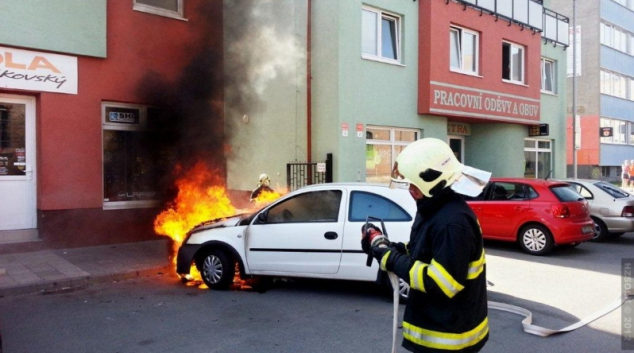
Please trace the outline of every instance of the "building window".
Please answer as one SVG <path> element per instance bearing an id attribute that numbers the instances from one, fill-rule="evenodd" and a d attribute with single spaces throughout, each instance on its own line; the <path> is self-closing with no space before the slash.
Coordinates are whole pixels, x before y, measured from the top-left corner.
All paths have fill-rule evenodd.
<path id="1" fill-rule="evenodd" d="M 600 25 L 600 40 L 601 44 L 602 44 L 625 53 L 632 53 L 631 49 L 628 49 L 628 39 L 630 42 L 630 47 L 632 44 L 632 33 L 614 26 L 614 25 L 602 22 Z"/>
<path id="2" fill-rule="evenodd" d="M 168 17 L 179 19 L 184 19 L 184 0 L 134 0 L 133 7 L 134 10 L 153 14 Z"/>
<path id="3" fill-rule="evenodd" d="M 627 144 L 628 139 L 632 142 L 632 136 L 628 137 L 627 128 L 630 124 L 624 121 L 614 119 L 604 118 L 600 118 L 600 127 L 612 127 L 613 136 L 603 137 L 600 138 L 601 143 Z"/>
<path id="4" fill-rule="evenodd" d="M 556 85 L 556 75 L 555 62 L 551 60 L 542 58 L 541 61 L 541 91 L 551 93 L 556 93 L 555 89 Z"/>
<path id="5" fill-rule="evenodd" d="M 479 45 L 478 33 L 476 32 L 461 28 L 452 26 L 450 30 L 450 68 L 454 71 L 459 71 L 474 74 L 478 74 L 478 43 Z"/>
<path id="6" fill-rule="evenodd" d="M 504 41 L 502 51 L 502 63 L 503 67 L 502 74 L 502 78 L 507 81 L 518 83 L 524 83 L 524 48 L 518 45 L 506 42 Z"/>
<path id="7" fill-rule="evenodd" d="M 525 167 L 524 176 L 527 178 L 534 178 L 543 179 L 547 177 L 552 177 L 553 173 L 552 166 L 552 145 L 551 140 L 546 140 L 526 138 L 524 150 L 525 158 Z"/>
<path id="8" fill-rule="evenodd" d="M 601 69 L 600 76 L 600 93 L 610 95 L 620 98 L 627 99 L 632 95 L 628 93 L 628 86 L 632 86 L 628 83 L 628 79 L 631 83 L 632 79 L 622 75 L 602 70 Z"/>
<path id="9" fill-rule="evenodd" d="M 375 183 L 390 184 L 392 168 L 397 155 L 409 144 L 419 139 L 419 130 L 384 127 L 374 127 L 368 126 L 366 129 L 366 182 Z"/>
<path id="10" fill-rule="evenodd" d="M 394 63 L 401 63 L 400 47 L 401 43 L 401 28 L 401 18 L 396 15 L 386 13 L 372 8 L 364 7 L 362 11 L 362 58 L 377 60 Z"/>
<path id="11" fill-rule="evenodd" d="M 159 158 L 161 149 L 154 145 L 156 141 L 148 134 L 148 120 L 152 120 L 151 117 L 158 116 L 159 112 L 155 109 L 140 105 L 113 103 L 102 103 L 103 185 L 103 205 L 104 209 L 151 207 L 157 206 L 158 201 L 161 197 L 157 181 L 161 175 L 165 175 L 168 171 L 163 169 L 169 164 Z"/>

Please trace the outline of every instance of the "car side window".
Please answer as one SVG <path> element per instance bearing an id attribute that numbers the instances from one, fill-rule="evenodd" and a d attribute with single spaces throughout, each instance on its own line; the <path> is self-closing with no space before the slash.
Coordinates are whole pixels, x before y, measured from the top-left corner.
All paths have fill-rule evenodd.
<path id="1" fill-rule="evenodd" d="M 266 224 L 277 223 L 325 222 L 337 222 L 341 203 L 342 193 L 340 190 L 325 190 L 301 194 L 273 206 L 267 212 Z"/>
<path id="2" fill-rule="evenodd" d="M 353 191 L 351 194 L 351 198 L 348 219 L 350 221 L 365 221 L 368 216 L 376 217 L 385 221 L 400 221 L 407 222 L 412 220 L 412 216 L 407 213 L 402 207 L 390 200 L 382 196 L 366 192 L 358 191 Z"/>
<path id="3" fill-rule="evenodd" d="M 537 194 L 533 188 L 525 184 L 518 183 L 504 182 L 496 182 L 490 186 L 490 191 L 488 195 L 488 199 L 492 201 L 516 201 L 529 200 L 537 197 Z"/>
<path id="4" fill-rule="evenodd" d="M 572 189 L 578 193 L 586 199 L 593 199 L 593 196 L 591 192 L 586 188 L 579 184 L 573 183 L 570 184 L 570 185 Z"/>

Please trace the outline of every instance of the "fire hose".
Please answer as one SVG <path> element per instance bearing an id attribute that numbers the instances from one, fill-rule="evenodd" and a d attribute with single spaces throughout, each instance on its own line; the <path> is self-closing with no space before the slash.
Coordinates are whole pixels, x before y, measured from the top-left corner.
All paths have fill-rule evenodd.
<path id="1" fill-rule="evenodd" d="M 627 300 L 634 299 L 634 290 L 630 288 L 629 290 L 624 292 L 612 302 L 608 305 L 583 319 L 577 322 L 558 330 L 550 329 L 532 324 L 532 312 L 524 308 L 508 304 L 492 301 L 488 301 L 488 308 L 507 312 L 523 316 L 522 325 L 523 331 L 530 334 L 542 337 L 547 337 L 553 335 L 572 331 L 584 326 L 604 316 L 622 306 Z M 365 224 L 362 229 L 364 236 L 368 237 L 370 246 L 386 247 L 390 244 L 384 224 L 382 220 L 374 217 L 368 217 Z M 399 279 L 397 275 L 392 272 L 387 271 L 388 276 L 393 290 L 393 328 L 392 353 L 396 353 L 396 341 L 398 325 L 398 312 L 400 300 L 399 283 Z M 381 230 L 369 223 L 370 218 L 381 222 Z M 370 252 L 366 261 L 366 265 L 370 268 L 373 258 Z M 491 282 L 487 281 L 487 286 L 494 286 Z"/>

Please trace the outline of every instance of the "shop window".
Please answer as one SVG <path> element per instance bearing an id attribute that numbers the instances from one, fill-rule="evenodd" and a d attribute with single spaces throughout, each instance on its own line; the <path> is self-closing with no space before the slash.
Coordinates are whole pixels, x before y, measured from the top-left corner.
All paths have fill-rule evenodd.
<path id="1" fill-rule="evenodd" d="M 541 75 L 542 73 L 541 82 L 541 91 L 549 93 L 556 93 L 555 89 L 556 85 L 556 77 L 555 62 L 549 59 L 541 58 Z"/>
<path id="2" fill-rule="evenodd" d="M 148 132 L 148 121 L 159 114 L 159 110 L 139 105 L 112 103 L 103 103 L 102 108 L 103 182 L 103 209 L 137 208 L 157 206 L 163 192 L 159 188 L 158 178 L 170 172 L 165 169 L 169 164 L 161 160 L 161 148 L 156 146 L 156 142 Z"/>
<path id="3" fill-rule="evenodd" d="M 153 14 L 168 17 L 180 19 L 184 19 L 184 0 L 134 0 L 133 7 L 134 10 Z"/>
<path id="4" fill-rule="evenodd" d="M 524 48 L 518 45 L 506 42 L 503 42 L 502 49 L 502 78 L 506 81 L 517 83 L 524 83 Z"/>
<path id="5" fill-rule="evenodd" d="M 364 7 L 362 11 L 362 56 L 363 58 L 395 63 L 401 63 L 400 51 L 401 39 L 401 17 L 368 7 Z"/>
<path id="6" fill-rule="evenodd" d="M 554 172 L 552 168 L 552 140 L 529 139 L 525 139 L 525 146 L 524 150 L 525 160 L 525 167 L 524 176 L 527 178 L 534 178 L 543 179 L 547 177 L 552 177 Z"/>
<path id="7" fill-rule="evenodd" d="M 458 27 L 452 26 L 450 29 L 450 67 L 452 71 L 456 71 L 474 74 L 478 74 L 478 49 L 479 37 L 477 32 L 472 31 Z"/>
<path id="8" fill-rule="evenodd" d="M 366 182 L 374 183 L 389 184 L 393 165 L 397 155 L 409 144 L 419 139 L 419 130 L 367 126 L 366 131 Z"/>

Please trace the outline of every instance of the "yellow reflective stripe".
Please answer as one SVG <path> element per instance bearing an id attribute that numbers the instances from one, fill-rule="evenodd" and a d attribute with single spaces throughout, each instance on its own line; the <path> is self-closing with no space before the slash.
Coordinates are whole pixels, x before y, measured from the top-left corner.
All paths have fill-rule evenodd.
<path id="1" fill-rule="evenodd" d="M 485 318 L 478 326 L 471 330 L 461 334 L 451 333 L 447 333 L 420 328 L 413 325 L 407 322 L 403 322 L 404 338 L 418 345 L 432 348 L 448 350 L 458 350 L 475 345 L 483 339 L 489 331 L 488 318 Z"/>
<path id="2" fill-rule="evenodd" d="M 413 289 L 418 290 L 422 292 L 426 292 L 424 284 L 423 275 L 425 268 L 430 265 L 420 261 L 416 261 L 412 267 L 409 272 L 410 280 L 410 287 Z"/>
<path id="3" fill-rule="evenodd" d="M 389 251 L 387 251 L 381 259 L 380 264 L 380 269 L 384 271 L 387 271 L 386 267 L 387 259 L 388 259 L 391 252 L 391 250 Z"/>
<path id="4" fill-rule="evenodd" d="M 481 257 L 477 260 L 469 263 L 469 267 L 467 277 L 467 279 L 474 279 L 478 277 L 480 273 L 482 273 L 486 262 L 485 259 L 485 255 L 484 250 L 483 248 L 481 255 Z"/>
<path id="5" fill-rule="evenodd" d="M 444 268 L 441 264 L 436 261 L 433 258 L 428 270 L 428 275 L 436 282 L 439 287 L 449 298 L 453 298 L 456 294 L 464 288 L 464 286 L 457 282 Z"/>

